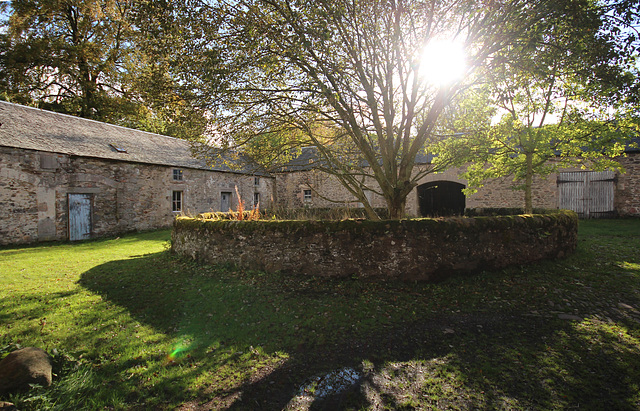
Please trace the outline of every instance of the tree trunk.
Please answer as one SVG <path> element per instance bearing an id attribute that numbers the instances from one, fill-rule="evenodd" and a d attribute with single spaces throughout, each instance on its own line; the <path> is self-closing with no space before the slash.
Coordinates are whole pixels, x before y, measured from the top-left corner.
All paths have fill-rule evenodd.
<path id="1" fill-rule="evenodd" d="M 378 215 L 370 204 L 368 200 L 364 199 L 367 201 L 362 201 L 363 206 L 364 206 L 367 217 L 372 220 L 380 220 L 380 216 Z"/>
<path id="2" fill-rule="evenodd" d="M 533 153 L 526 153 L 526 168 L 524 196 L 525 203 L 524 212 L 526 214 L 533 214 L 532 197 L 532 191 L 533 169 Z"/>
<path id="3" fill-rule="evenodd" d="M 397 195 L 386 199 L 388 212 L 389 214 L 389 219 L 395 220 L 403 218 L 405 215 L 406 199 L 406 195 Z"/>

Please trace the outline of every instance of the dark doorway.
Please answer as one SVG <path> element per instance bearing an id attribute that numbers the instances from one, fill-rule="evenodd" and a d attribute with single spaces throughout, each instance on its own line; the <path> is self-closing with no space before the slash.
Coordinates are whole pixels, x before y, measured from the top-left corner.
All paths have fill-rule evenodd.
<path id="1" fill-rule="evenodd" d="M 425 217 L 430 216 L 442 216 L 463 215 L 465 208 L 465 196 L 462 191 L 465 187 L 463 184 L 449 181 L 436 181 L 423 184 L 417 187 L 417 191 L 420 211 L 421 216 Z"/>

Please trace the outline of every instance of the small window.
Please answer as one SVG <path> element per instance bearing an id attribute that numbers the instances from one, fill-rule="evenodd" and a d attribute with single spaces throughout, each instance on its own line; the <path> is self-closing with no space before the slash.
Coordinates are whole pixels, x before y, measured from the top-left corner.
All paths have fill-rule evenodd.
<path id="1" fill-rule="evenodd" d="M 183 191 L 173 191 L 172 194 L 172 211 L 175 212 L 180 212 L 182 211 L 183 203 Z"/>
<path id="2" fill-rule="evenodd" d="M 258 207 L 260 200 L 260 193 L 254 193 L 253 198 L 253 206 L 254 208 Z"/>
<path id="3" fill-rule="evenodd" d="M 179 169 L 173 169 L 173 180 L 178 181 L 182 181 L 183 179 L 183 170 Z"/>
<path id="4" fill-rule="evenodd" d="M 109 144 L 110 147 L 114 150 L 119 153 L 128 153 L 126 148 L 125 148 L 122 146 L 115 144 Z"/>
<path id="5" fill-rule="evenodd" d="M 305 203 L 307 203 L 311 202 L 312 198 L 312 190 L 308 189 L 310 190 L 303 190 L 303 199 Z"/>
<path id="6" fill-rule="evenodd" d="M 260 184 L 260 178 L 258 177 L 254 177 L 254 186 L 259 186 Z"/>

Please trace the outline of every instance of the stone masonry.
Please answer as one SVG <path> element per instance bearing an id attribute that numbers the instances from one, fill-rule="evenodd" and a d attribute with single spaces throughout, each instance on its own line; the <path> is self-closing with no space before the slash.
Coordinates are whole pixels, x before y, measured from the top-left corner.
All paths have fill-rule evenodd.
<path id="1" fill-rule="evenodd" d="M 0 148 L 0 244 L 27 243 L 36 241 L 63 240 L 68 239 L 68 195 L 75 193 L 90 194 L 92 199 L 92 237 L 97 237 L 170 226 L 177 213 L 172 211 L 172 191 L 182 191 L 182 213 L 188 215 L 211 211 L 221 211 L 221 192 L 231 193 L 230 205 L 235 208 L 237 203 L 236 185 L 245 205 L 252 206 L 255 192 L 259 194 L 261 205 L 265 207 L 271 205 L 274 179 L 236 173 L 107 160 L 5 147 Z M 173 176 L 173 169 L 182 170 L 182 180 L 176 181 Z"/>
<path id="2" fill-rule="evenodd" d="M 277 204 L 282 207 L 334 207 L 338 206 L 358 207 L 359 203 L 339 182 L 335 177 L 322 174 L 312 170 L 306 170 L 286 173 L 277 176 Z M 617 173 L 614 192 L 615 209 L 620 216 L 640 215 L 640 152 L 632 152 L 617 159 L 625 169 L 625 173 Z M 466 208 L 522 208 L 524 204 L 524 191 L 512 188 L 519 183 L 508 177 L 487 180 L 477 193 L 466 197 Z M 546 177 L 535 176 L 533 184 L 533 208 L 557 209 L 559 204 L 558 191 L 558 174 L 554 173 Z M 418 185 L 438 181 L 449 181 L 459 183 L 466 186 L 467 182 L 458 176 L 463 172 L 463 168 L 453 168 L 441 173 L 429 174 L 421 179 Z M 419 216 L 419 205 L 417 191 L 415 188 L 407 197 L 406 215 L 413 217 Z M 369 198 L 373 208 L 386 208 L 384 199 L 371 191 Z M 312 190 L 312 199 L 305 202 L 303 196 L 304 190 Z M 564 171 L 575 171 L 579 169 L 569 169 Z M 426 165 L 418 165 L 420 169 Z"/>

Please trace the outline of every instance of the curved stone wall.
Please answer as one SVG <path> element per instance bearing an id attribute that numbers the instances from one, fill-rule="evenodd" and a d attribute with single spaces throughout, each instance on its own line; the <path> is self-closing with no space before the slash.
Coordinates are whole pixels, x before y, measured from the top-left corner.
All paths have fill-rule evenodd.
<path id="1" fill-rule="evenodd" d="M 180 217 L 175 220 L 172 235 L 172 251 L 180 255 L 212 263 L 230 263 L 249 269 L 276 271 L 300 275 L 439 281 L 453 274 L 525 264 L 540 260 L 562 257 L 574 251 L 577 245 L 577 216 L 574 212 L 562 210 L 551 214 L 537 215 L 386 221 L 352 220 L 336 221 L 215 221 Z"/>

